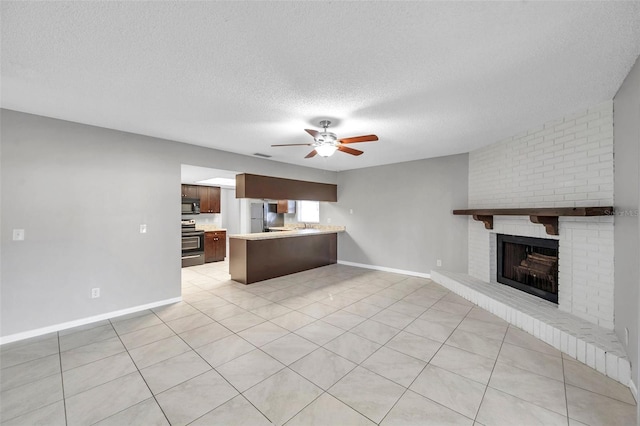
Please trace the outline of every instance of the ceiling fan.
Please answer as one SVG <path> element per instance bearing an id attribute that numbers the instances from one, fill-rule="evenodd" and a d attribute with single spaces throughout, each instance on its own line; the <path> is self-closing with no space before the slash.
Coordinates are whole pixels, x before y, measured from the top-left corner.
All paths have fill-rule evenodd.
<path id="1" fill-rule="evenodd" d="M 330 126 L 331 122 L 327 120 L 322 120 L 318 124 L 325 129 L 321 132 L 309 129 L 304 130 L 314 138 L 314 143 L 300 144 L 287 144 L 271 145 L 272 147 L 293 146 L 313 146 L 314 150 L 304 157 L 311 158 L 318 154 L 323 157 L 328 157 L 334 154 L 336 150 L 356 156 L 363 154 L 363 151 L 357 150 L 344 145 L 355 143 L 378 141 L 377 135 L 368 135 L 339 139 L 337 138 L 336 134 L 327 131 L 327 128 Z"/>

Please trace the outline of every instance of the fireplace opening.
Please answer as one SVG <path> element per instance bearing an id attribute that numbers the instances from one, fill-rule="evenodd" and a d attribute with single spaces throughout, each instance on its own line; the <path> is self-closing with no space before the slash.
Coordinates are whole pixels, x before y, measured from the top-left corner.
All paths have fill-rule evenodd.
<path id="1" fill-rule="evenodd" d="M 497 281 L 558 304 L 558 241 L 556 240 L 497 234 Z"/>

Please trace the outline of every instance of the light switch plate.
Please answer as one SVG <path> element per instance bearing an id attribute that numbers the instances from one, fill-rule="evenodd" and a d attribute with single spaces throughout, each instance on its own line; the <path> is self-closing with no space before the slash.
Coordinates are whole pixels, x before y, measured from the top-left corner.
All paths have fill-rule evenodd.
<path id="1" fill-rule="evenodd" d="M 143 234 L 147 232 L 147 225 L 145 224 L 141 224 L 140 227 L 140 233 Z"/>
<path id="2" fill-rule="evenodd" d="M 13 240 L 16 241 L 23 241 L 25 238 L 25 230 L 23 229 L 14 229 L 13 232 Z"/>

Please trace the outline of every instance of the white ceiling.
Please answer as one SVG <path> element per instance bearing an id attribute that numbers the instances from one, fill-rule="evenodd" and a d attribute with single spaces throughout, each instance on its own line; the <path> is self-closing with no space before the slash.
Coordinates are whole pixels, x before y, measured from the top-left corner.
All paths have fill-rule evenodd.
<path id="1" fill-rule="evenodd" d="M 272 155 L 273 160 L 332 170 L 343 170 L 466 152 L 556 118 L 612 98 L 640 52 L 640 2 L 33 2 L 2 1 L 1 46 L 2 107 L 47 116 L 185 142 L 248 155 L 258 152 Z M 358 158 L 337 152 L 332 158 L 303 159 L 310 147 L 270 148 L 271 144 L 312 142 L 304 128 L 315 128 L 322 117 L 340 123 L 332 129 L 340 138 L 375 132 L 381 141 L 352 145 L 366 152 Z"/>

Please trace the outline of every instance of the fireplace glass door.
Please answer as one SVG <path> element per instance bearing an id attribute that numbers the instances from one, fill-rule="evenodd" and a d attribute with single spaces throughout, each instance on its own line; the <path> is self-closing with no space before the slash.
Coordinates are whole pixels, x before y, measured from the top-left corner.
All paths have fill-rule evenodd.
<path id="1" fill-rule="evenodd" d="M 497 234 L 497 281 L 558 304 L 558 240 L 525 237 Z"/>

